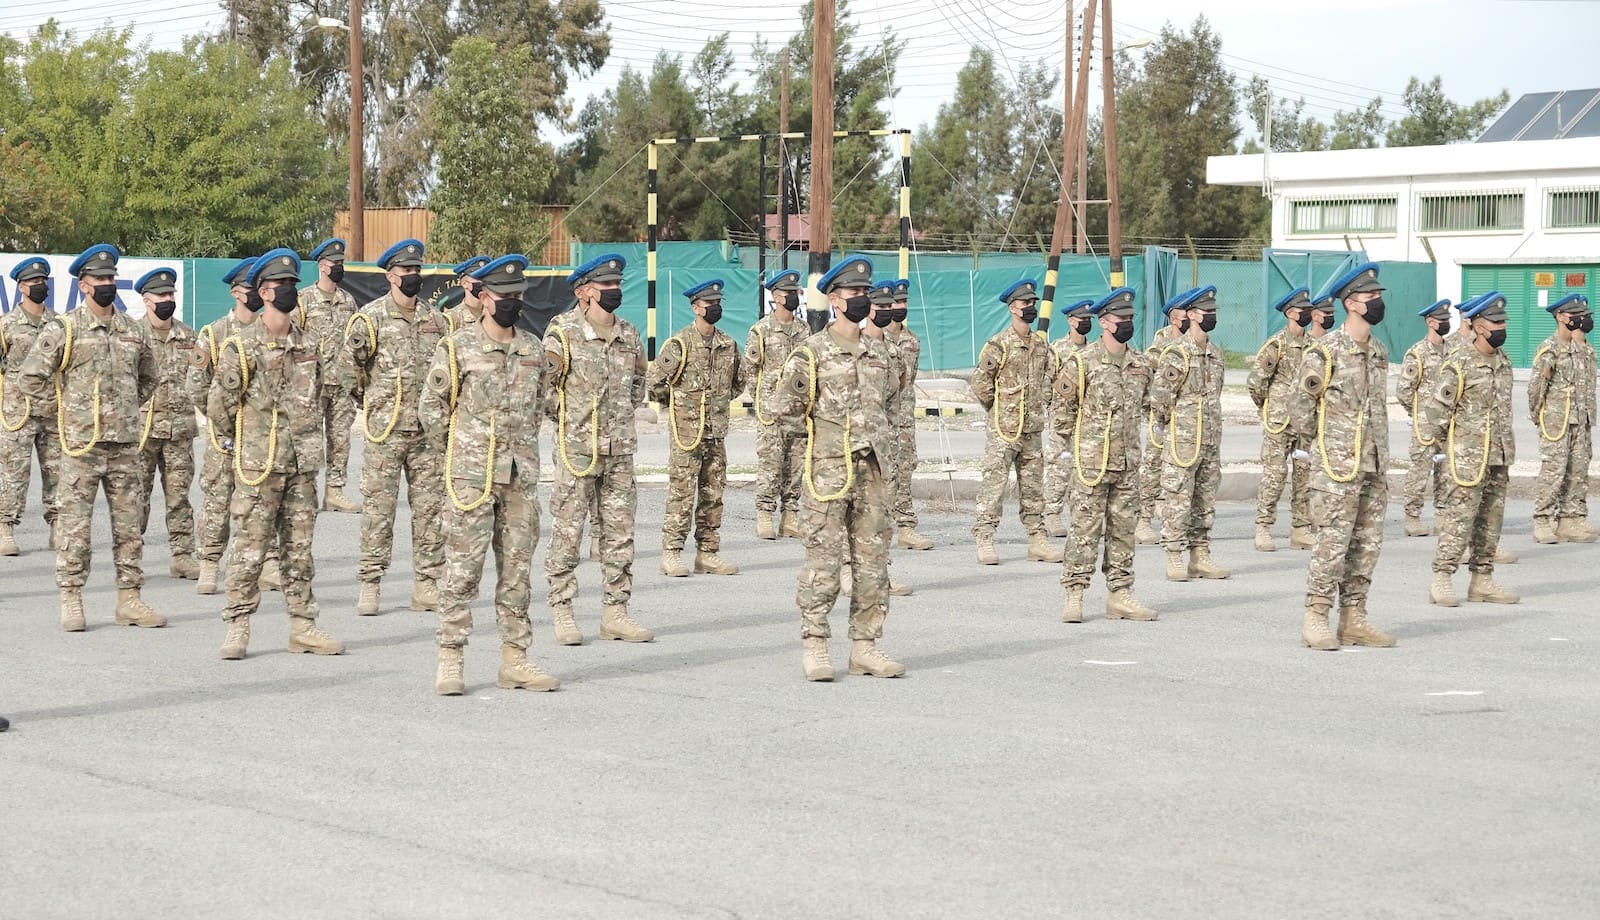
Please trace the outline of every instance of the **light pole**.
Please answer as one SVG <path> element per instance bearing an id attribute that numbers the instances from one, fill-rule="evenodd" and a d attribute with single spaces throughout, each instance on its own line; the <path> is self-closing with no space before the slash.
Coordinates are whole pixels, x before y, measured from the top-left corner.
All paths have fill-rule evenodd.
<path id="1" fill-rule="evenodd" d="M 322 16 L 316 19 L 316 27 L 326 30 L 343 30 L 349 33 L 349 67 L 351 82 L 351 107 L 349 119 L 349 203 L 350 225 L 347 254 L 352 261 L 364 261 L 364 237 L 363 190 L 364 186 L 363 65 L 363 34 L 360 26 L 362 14 L 361 0 L 350 0 L 350 20 L 354 27 L 332 17 Z"/>

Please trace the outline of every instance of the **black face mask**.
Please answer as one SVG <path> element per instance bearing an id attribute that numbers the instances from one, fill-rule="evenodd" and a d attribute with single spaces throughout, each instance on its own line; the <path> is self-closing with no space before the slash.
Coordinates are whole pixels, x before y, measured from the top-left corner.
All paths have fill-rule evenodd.
<path id="1" fill-rule="evenodd" d="M 600 290 L 598 300 L 600 307 L 608 313 L 613 313 L 622 305 L 623 295 L 620 288 Z"/>
<path id="2" fill-rule="evenodd" d="M 777 296 L 774 301 L 775 305 L 780 306 L 788 311 L 793 312 L 797 309 L 800 301 L 800 297 L 798 293 L 793 291 L 783 293 Z"/>
<path id="3" fill-rule="evenodd" d="M 871 319 L 874 325 L 879 328 L 886 328 L 892 320 L 891 311 L 880 309 L 873 312 Z"/>
<path id="4" fill-rule="evenodd" d="M 1334 324 L 1334 317 L 1332 313 L 1324 313 L 1318 320 L 1318 327 L 1325 330 L 1331 329 Z"/>
<path id="5" fill-rule="evenodd" d="M 1020 314 L 1020 319 L 1026 324 L 1030 325 L 1037 319 L 1038 313 L 1038 307 L 1031 303 L 1022 308 Z"/>
<path id="6" fill-rule="evenodd" d="M 298 294 L 294 287 L 288 284 L 281 284 L 274 291 L 272 305 L 281 312 L 286 313 L 292 312 L 298 306 Z"/>
<path id="7" fill-rule="evenodd" d="M 707 324 L 715 325 L 722 318 L 722 307 L 720 303 L 713 303 L 707 305 L 704 311 L 703 319 Z"/>
<path id="8" fill-rule="evenodd" d="M 1364 319 L 1370 326 L 1376 326 L 1381 323 L 1384 317 L 1386 304 L 1380 296 L 1379 298 L 1366 302 Z"/>
<path id="9" fill-rule="evenodd" d="M 1134 327 L 1132 321 L 1124 321 L 1111 328 L 1110 333 L 1113 339 L 1118 342 L 1124 344 L 1132 339 L 1134 331 Z"/>
<path id="10" fill-rule="evenodd" d="M 1594 320 L 1592 315 L 1585 315 L 1580 322 L 1577 328 L 1585 334 L 1592 332 L 1594 327 Z"/>
<path id="11" fill-rule="evenodd" d="M 1310 325 L 1312 317 L 1308 311 L 1300 310 L 1296 314 L 1292 321 L 1297 326 L 1303 329 Z"/>
<path id="12" fill-rule="evenodd" d="M 337 284 L 342 281 L 345 273 L 345 269 L 343 263 L 335 263 L 328 271 L 328 279 L 333 283 Z"/>
<path id="13" fill-rule="evenodd" d="M 1180 320 L 1178 327 L 1177 327 L 1179 334 L 1187 334 L 1190 327 L 1190 321 L 1187 316 Z"/>
<path id="14" fill-rule="evenodd" d="M 464 286 L 465 292 L 473 298 L 480 298 L 484 288 L 484 284 L 480 282 L 472 282 Z"/>
<path id="15" fill-rule="evenodd" d="M 161 300 L 155 302 L 152 309 L 156 317 L 164 322 L 170 320 L 174 314 L 176 309 L 176 305 L 175 300 Z"/>
<path id="16" fill-rule="evenodd" d="M 1086 318 L 1080 318 L 1072 321 L 1072 331 L 1081 336 L 1086 336 L 1091 328 L 1090 320 Z"/>
<path id="17" fill-rule="evenodd" d="M 904 323 L 908 315 L 908 307 L 902 304 L 894 308 L 890 313 L 892 321 L 898 323 Z"/>
<path id="18" fill-rule="evenodd" d="M 516 322 L 522 312 L 523 302 L 518 298 L 503 298 L 493 302 L 492 317 L 495 323 L 503 328 L 511 328 Z"/>
<path id="19" fill-rule="evenodd" d="M 870 309 L 870 298 L 866 295 L 860 295 L 845 298 L 844 318 L 850 323 L 859 323 L 866 318 Z"/>
<path id="20" fill-rule="evenodd" d="M 1449 324 L 1447 320 L 1442 322 L 1430 322 L 1429 326 L 1432 332 L 1438 335 L 1443 336 L 1447 334 L 1449 330 Z"/>
<path id="21" fill-rule="evenodd" d="M 116 284 L 98 284 L 93 286 L 91 298 L 98 306 L 103 308 L 112 306 L 116 299 Z"/>
<path id="22" fill-rule="evenodd" d="M 1217 322 L 1216 314 L 1212 313 L 1204 313 L 1198 323 L 1199 328 L 1204 332 L 1209 333 L 1215 329 Z"/>
<path id="23" fill-rule="evenodd" d="M 264 301 L 259 292 L 253 289 L 247 292 L 245 298 L 245 305 L 247 309 L 253 312 L 260 312 L 264 307 Z"/>
<path id="24" fill-rule="evenodd" d="M 401 275 L 397 285 L 401 294 L 408 298 L 415 297 L 420 292 L 422 285 L 422 277 L 418 274 Z"/>
<path id="25" fill-rule="evenodd" d="M 1502 328 L 1488 331 L 1484 336 L 1487 343 L 1492 349 L 1498 349 L 1505 343 L 1508 331 Z"/>
<path id="26" fill-rule="evenodd" d="M 25 295 L 28 299 L 37 304 L 44 304 L 48 296 L 48 283 L 42 282 L 38 282 L 25 288 Z"/>

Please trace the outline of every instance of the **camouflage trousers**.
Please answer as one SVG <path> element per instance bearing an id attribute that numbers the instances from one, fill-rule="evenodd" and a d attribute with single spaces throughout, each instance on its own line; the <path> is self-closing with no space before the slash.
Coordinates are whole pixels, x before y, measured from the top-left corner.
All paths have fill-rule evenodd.
<path id="1" fill-rule="evenodd" d="M 5 472 L 0 478 L 0 524 L 18 525 L 26 505 L 26 493 L 30 478 L 32 456 L 37 453 L 40 473 L 43 516 L 47 524 L 54 524 L 57 506 L 56 491 L 62 456 L 56 420 L 53 416 L 36 416 L 26 419 L 16 431 L 0 430 L 0 469 Z"/>
<path id="2" fill-rule="evenodd" d="M 631 597 L 637 491 L 633 454 L 600 455 L 591 474 L 577 478 L 558 457 L 550 499 L 551 537 L 545 560 L 549 603 L 552 607 L 570 605 L 578 594 L 576 575 L 585 517 L 595 515 L 594 526 L 599 532 L 604 605 L 626 605 Z"/>
<path id="3" fill-rule="evenodd" d="M 361 484 L 363 499 L 360 558 L 357 579 L 364 582 L 380 581 L 392 561 L 394 528 L 402 476 L 407 485 L 407 500 L 410 507 L 414 574 L 421 579 L 437 580 L 443 573 L 443 542 L 441 517 L 445 487 L 443 479 L 443 451 L 428 440 L 422 431 L 394 431 L 382 444 L 368 441 L 364 448 Z"/>
<path id="4" fill-rule="evenodd" d="M 488 552 L 492 546 L 496 559 L 495 606 L 501 643 L 527 650 L 532 635 L 529 616 L 532 555 L 539 539 L 540 512 L 537 494 L 538 469 L 514 468 L 510 482 L 492 485 L 490 498 L 471 510 L 463 510 L 450 501 L 444 510 L 445 552 L 445 576 L 441 583 L 438 640 L 439 647 L 465 647 L 473 624 L 471 605 L 478 596 Z M 468 506 L 483 495 L 482 484 L 456 479 L 456 496 Z"/>
<path id="5" fill-rule="evenodd" d="M 1069 458 L 1062 457 L 1069 449 L 1068 440 L 1057 432 L 1053 424 L 1045 428 L 1043 450 L 1045 461 L 1044 492 L 1044 513 L 1051 517 L 1059 517 L 1067 510 L 1068 492 L 1072 482 L 1073 472 Z"/>
<path id="6" fill-rule="evenodd" d="M 1533 516 L 1537 518 L 1563 519 L 1587 517 L 1588 474 L 1593 450 L 1591 431 L 1588 425 L 1570 425 L 1560 439 L 1551 442 L 1540 435 L 1540 450 L 1541 464 L 1535 498 Z"/>
<path id="7" fill-rule="evenodd" d="M 799 506 L 805 439 L 788 433 L 780 422 L 769 425 L 758 423 L 756 438 L 757 472 L 755 505 L 757 509 L 766 511 L 795 510 Z"/>
<path id="8" fill-rule="evenodd" d="M 319 610 L 311 588 L 315 571 L 312 548 L 318 505 L 316 469 L 309 472 L 271 473 L 256 487 L 237 479 L 229 506 L 234 546 L 225 581 L 227 599 L 223 614 L 224 621 L 251 615 L 259 608 L 261 569 L 274 543 L 281 548 L 282 589 L 290 615 L 315 619 Z M 251 473 L 252 480 L 261 473 Z"/>
<path id="9" fill-rule="evenodd" d="M 159 472 L 164 497 L 165 521 L 172 556 L 192 556 L 195 552 L 195 517 L 189 490 L 195 477 L 193 438 L 174 440 L 153 438 L 146 441 L 142 452 L 144 483 L 140 533 L 147 533 L 156 477 Z"/>
<path id="10" fill-rule="evenodd" d="M 1349 483 L 1334 482 L 1324 471 L 1317 470 L 1310 489 L 1310 508 L 1314 537 L 1307 577 L 1306 603 L 1346 606 L 1360 605 L 1366 600 L 1383 541 L 1383 518 L 1388 499 L 1387 481 L 1382 473 L 1360 473 Z"/>
<path id="11" fill-rule="evenodd" d="M 326 479 L 328 487 L 338 491 L 346 485 L 352 430 L 356 415 L 355 398 L 347 392 L 325 391 L 322 400 L 322 408 L 325 426 L 327 469 Z"/>
<path id="12" fill-rule="evenodd" d="M 916 428 L 914 424 L 897 426 L 894 430 L 894 457 L 891 494 L 892 502 L 892 526 L 915 529 L 919 522 L 915 509 L 912 493 L 912 483 L 918 460 L 916 438 Z"/>
<path id="13" fill-rule="evenodd" d="M 721 438 L 703 438 L 693 451 L 684 451 L 675 443 L 670 444 L 669 467 L 669 484 L 662 530 L 662 546 L 664 550 L 681 550 L 685 544 L 692 519 L 697 549 L 706 552 L 719 551 L 727 466 L 725 443 Z"/>
<path id="14" fill-rule="evenodd" d="M 80 458 L 62 454 L 57 494 L 57 584 L 61 587 L 83 587 L 90 569 L 92 540 L 91 523 L 96 495 L 103 488 L 109 509 L 117 587 L 138 589 L 143 583 L 142 561 L 143 545 L 141 526 L 145 502 L 143 464 L 136 444 L 101 444 L 96 445 Z"/>
<path id="15" fill-rule="evenodd" d="M 1146 431 L 1146 438 L 1139 475 L 1139 518 L 1148 520 L 1158 516 L 1161 497 L 1161 472 L 1163 464 L 1164 437 L 1159 439 L 1150 432 L 1147 422 Z"/>
<path id="16" fill-rule="evenodd" d="M 1015 442 L 1008 442 L 991 431 L 987 439 L 982 469 L 983 477 L 976 499 L 976 519 L 973 534 L 993 533 L 999 525 L 1006 486 L 1012 470 L 1016 471 L 1019 499 L 1019 516 L 1028 535 L 1044 532 L 1043 519 L 1044 502 L 1043 481 L 1045 463 L 1041 445 L 1041 431 L 1023 432 Z"/>
<path id="17" fill-rule="evenodd" d="M 889 537 L 886 483 L 877 458 L 869 450 L 852 459 L 813 460 L 813 480 L 816 493 L 827 497 L 839 493 L 850 476 L 850 488 L 834 501 L 818 501 L 809 488 L 803 496 L 798 520 L 806 555 L 799 578 L 796 600 L 801 612 L 802 638 L 832 637 L 828 617 L 840 593 L 840 568 L 848 561 L 853 573 L 853 590 L 849 610 L 849 637 L 853 640 L 873 640 L 880 638 L 887 613 Z"/>
<path id="18" fill-rule="evenodd" d="M 1485 471 L 1481 482 L 1472 487 L 1463 487 L 1447 474 L 1445 491 L 1436 526 L 1439 537 L 1432 568 L 1434 572 L 1455 573 L 1465 552 L 1470 572 L 1477 574 L 1493 573 L 1493 562 L 1501 535 L 1509 477 L 1509 466 L 1490 466 Z"/>
<path id="19" fill-rule="evenodd" d="M 1288 480 L 1290 488 L 1290 509 L 1291 525 L 1296 528 L 1307 526 L 1309 522 L 1309 499 L 1310 461 L 1291 458 L 1292 451 L 1306 448 L 1288 429 L 1275 433 L 1264 428 L 1260 458 L 1261 474 L 1258 489 L 1258 502 L 1255 524 L 1272 526 L 1276 521 L 1278 505 Z"/>
<path id="20" fill-rule="evenodd" d="M 1215 503 L 1220 483 L 1220 444 L 1201 445 L 1196 461 L 1187 467 L 1181 466 L 1172 458 L 1170 449 L 1163 455 L 1160 474 L 1161 498 L 1158 509 L 1162 521 L 1161 534 L 1162 543 L 1168 552 L 1183 551 L 1195 546 L 1208 546 L 1214 522 Z"/>
<path id="21" fill-rule="evenodd" d="M 1069 491 L 1071 506 L 1070 530 L 1063 566 L 1062 585 L 1069 588 L 1089 586 L 1098 556 L 1102 559 L 1101 569 L 1106 577 L 1107 587 L 1112 591 L 1131 587 L 1134 582 L 1135 533 L 1138 515 L 1138 469 L 1108 470 L 1095 486 L 1085 486 L 1081 482 Z"/>
<path id="22" fill-rule="evenodd" d="M 1437 444 L 1422 444 L 1413 431 L 1409 439 L 1409 466 L 1403 479 L 1403 502 L 1404 512 L 1407 517 L 1419 517 L 1431 486 L 1435 511 L 1439 510 L 1444 492 L 1443 486 L 1445 473 L 1441 464 L 1434 463 L 1433 455 L 1443 450 Z"/>

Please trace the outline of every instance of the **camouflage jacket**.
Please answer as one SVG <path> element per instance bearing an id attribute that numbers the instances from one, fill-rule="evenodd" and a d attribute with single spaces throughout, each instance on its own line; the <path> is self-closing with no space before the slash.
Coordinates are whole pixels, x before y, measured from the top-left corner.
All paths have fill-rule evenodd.
<path id="1" fill-rule="evenodd" d="M 1056 374 L 1056 356 L 1046 340 L 1032 332 L 1022 336 L 1009 326 L 985 342 L 979 353 L 977 366 L 971 379 L 971 387 L 978 401 L 989 412 L 991 433 L 1005 440 L 1013 440 L 1023 434 L 1039 432 L 1043 429 L 1045 411 L 1050 399 L 1049 388 Z"/>
<path id="2" fill-rule="evenodd" d="M 143 419 L 139 408 L 150 398 L 160 380 L 156 358 L 140 324 L 118 311 L 105 320 L 97 317 L 86 306 L 70 313 L 38 334 L 16 381 L 19 394 L 40 401 L 59 383 L 62 402 L 62 436 L 74 451 L 93 441 L 102 444 L 135 444 L 139 441 Z"/>
<path id="3" fill-rule="evenodd" d="M 1221 395 L 1225 372 L 1225 359 L 1222 351 L 1212 340 L 1202 344 L 1184 335 L 1163 348 L 1158 357 L 1150 389 L 1150 404 L 1157 423 L 1166 426 L 1168 431 L 1165 441 L 1179 459 L 1188 455 L 1184 452 L 1220 446 L 1222 428 Z"/>
<path id="4" fill-rule="evenodd" d="M 1596 356 L 1594 348 L 1585 340 L 1561 341 L 1552 336 L 1537 350 L 1532 364 L 1528 385 L 1528 402 L 1530 414 L 1541 430 L 1541 437 L 1546 432 L 1565 432 L 1566 427 L 1575 425 L 1587 430 L 1593 423 L 1596 405 Z"/>
<path id="5" fill-rule="evenodd" d="M 892 328 L 886 330 L 886 339 L 897 348 L 901 368 L 900 383 L 895 403 L 890 407 L 890 423 L 899 428 L 914 427 L 916 419 L 916 383 L 920 360 L 920 339 L 907 327 L 903 325 L 898 331 Z"/>
<path id="6" fill-rule="evenodd" d="M 60 325 L 60 316 L 46 307 L 39 317 L 34 317 L 19 305 L 0 317 L 0 421 L 7 427 L 20 427 L 26 417 L 55 419 L 56 403 L 53 388 L 42 397 L 30 398 L 19 391 L 18 382 L 24 362 L 37 338 L 48 328 Z"/>
<path id="7" fill-rule="evenodd" d="M 336 355 L 343 341 L 346 327 L 357 308 L 354 297 L 342 288 L 338 288 L 331 294 L 325 293 L 314 284 L 299 291 L 299 306 L 295 314 L 296 323 L 312 333 L 322 346 L 327 358 Z"/>
<path id="8" fill-rule="evenodd" d="M 481 485 L 489 469 L 491 441 L 493 446 L 493 483 L 511 483 L 514 471 L 524 478 L 536 481 L 539 475 L 539 432 L 544 416 L 545 377 L 548 365 L 539 339 L 524 330 L 515 329 L 512 341 L 503 344 L 491 338 L 476 322 L 440 341 L 420 397 L 419 417 L 430 438 L 448 453 L 450 477 Z"/>
<path id="9" fill-rule="evenodd" d="M 1158 327 L 1153 334 L 1151 343 L 1144 353 L 1154 373 L 1156 363 L 1159 359 L 1162 351 L 1180 337 L 1175 328 L 1168 324 Z"/>
<path id="10" fill-rule="evenodd" d="M 771 410 L 779 376 L 788 356 L 810 333 L 806 323 L 797 318 L 787 324 L 779 323 L 771 312 L 751 327 L 743 354 L 741 376 L 750 386 L 758 420 L 762 425 L 771 425 L 777 421 Z"/>
<path id="11" fill-rule="evenodd" d="M 1498 348 L 1485 355 L 1470 344 L 1455 349 L 1441 366 L 1437 382 L 1424 407 L 1424 422 L 1418 426 L 1422 433 L 1439 444 L 1447 455 L 1447 468 L 1458 480 L 1473 481 L 1480 466 L 1509 466 L 1516 460 L 1512 425 L 1512 371 L 1510 359 Z"/>
<path id="12" fill-rule="evenodd" d="M 1289 331 L 1291 327 L 1287 326 L 1267 339 L 1257 353 L 1247 379 L 1247 388 L 1252 400 L 1261 412 L 1264 427 L 1274 433 L 1282 432 L 1288 426 L 1295 376 L 1309 339 L 1304 333 L 1294 334 Z"/>
<path id="13" fill-rule="evenodd" d="M 285 338 L 271 336 L 260 321 L 240 328 L 220 346 L 218 363 L 208 395 L 206 413 L 214 430 L 234 439 L 241 469 L 251 474 L 317 471 L 323 463 L 324 442 L 321 400 L 324 360 L 321 344 L 312 332 L 293 326 Z"/>
<path id="14" fill-rule="evenodd" d="M 1353 478 L 1357 472 L 1383 474 L 1389 465 L 1388 446 L 1387 386 L 1389 359 L 1386 347 L 1375 336 L 1359 344 L 1342 327 L 1308 344 L 1299 367 L 1291 420 L 1292 430 L 1309 445 L 1314 469 L 1319 465 L 1337 479 Z"/>
<path id="15" fill-rule="evenodd" d="M 239 322 L 231 308 L 224 316 L 201 328 L 196 335 L 196 349 L 191 356 L 192 364 L 188 379 L 189 394 L 193 405 L 204 413 L 216 367 L 220 357 L 222 343 L 242 329 L 252 325 Z"/>
<path id="16" fill-rule="evenodd" d="M 1425 394 L 1432 393 L 1437 384 L 1439 370 L 1452 348 L 1448 341 L 1435 345 L 1425 338 L 1411 346 L 1403 356 L 1400 377 L 1396 387 L 1396 397 L 1402 408 L 1412 418 L 1413 438 L 1422 437 L 1420 430 L 1422 404 Z M 1425 439 L 1422 443 L 1433 443 Z"/>
<path id="17" fill-rule="evenodd" d="M 1131 346 L 1121 355 L 1112 354 L 1099 339 L 1071 349 L 1065 357 L 1055 383 L 1051 417 L 1056 431 L 1068 446 L 1076 474 L 1094 483 L 1100 471 L 1137 470 L 1140 464 L 1140 430 L 1147 407 L 1152 368 L 1146 357 Z"/>
<path id="18" fill-rule="evenodd" d="M 813 459 L 838 460 L 870 448 L 878 455 L 881 470 L 892 470 L 889 407 L 896 396 L 900 375 L 888 342 L 863 334 L 855 343 L 840 338 L 828 327 L 804 340 L 787 359 L 779 379 L 773 411 L 788 424 L 804 431 L 805 420 L 811 420 L 814 439 L 811 448 Z M 818 488 L 828 488 L 825 481 Z"/>
<path id="19" fill-rule="evenodd" d="M 148 437 L 154 439 L 177 440 L 193 439 L 199 433 L 195 415 L 196 404 L 189 383 L 189 376 L 195 367 L 198 347 L 195 331 L 175 318 L 167 331 L 152 328 L 148 316 L 139 322 L 156 355 L 160 380 L 154 393 L 144 406 L 141 415 L 141 425 L 148 425 Z"/>
<path id="20" fill-rule="evenodd" d="M 667 340 L 649 367 L 647 381 L 650 398 L 668 408 L 674 414 L 671 422 L 674 441 L 682 446 L 694 443 L 700 437 L 719 440 L 727 436 L 730 401 L 744 389 L 740 358 L 736 342 L 716 328 L 708 340 L 691 324 Z"/>
<path id="21" fill-rule="evenodd" d="M 463 298 L 445 309 L 441 310 L 451 333 L 460 331 L 471 325 L 478 323 L 482 317 L 482 302 L 475 308 Z"/>
<path id="22" fill-rule="evenodd" d="M 343 384 L 353 393 L 366 396 L 363 406 L 367 431 L 381 438 L 386 430 L 417 431 L 422 428 L 417 413 L 420 390 L 441 338 L 448 332 L 447 320 L 419 300 L 415 313 L 407 314 L 386 295 L 361 308 L 348 322 L 336 367 Z"/>
<path id="23" fill-rule="evenodd" d="M 557 452 L 581 470 L 593 455 L 619 455 L 632 453 L 636 447 L 635 410 L 645 403 L 647 366 L 643 345 L 635 327 L 618 316 L 609 330 L 599 330 L 582 315 L 568 311 L 550 322 L 542 343 L 551 367 L 550 390 L 546 403 L 548 415 L 557 422 Z"/>

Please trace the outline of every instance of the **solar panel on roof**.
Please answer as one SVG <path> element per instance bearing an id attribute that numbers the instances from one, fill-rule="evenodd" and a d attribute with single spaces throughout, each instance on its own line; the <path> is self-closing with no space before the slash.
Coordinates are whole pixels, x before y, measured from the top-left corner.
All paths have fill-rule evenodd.
<path id="1" fill-rule="evenodd" d="M 1592 117 L 1600 108 L 1600 88 L 1526 94 L 1513 103 L 1479 138 L 1478 142 L 1537 140 L 1600 136 L 1600 121 Z"/>
<path id="2" fill-rule="evenodd" d="M 1600 105 L 1596 105 L 1586 114 L 1579 119 L 1567 130 L 1565 137 L 1600 137 Z"/>
<path id="3" fill-rule="evenodd" d="M 1527 93 L 1518 99 L 1478 138 L 1479 142 L 1497 142 L 1514 140 L 1518 132 L 1543 110 L 1547 104 L 1557 96 L 1558 92 Z"/>

